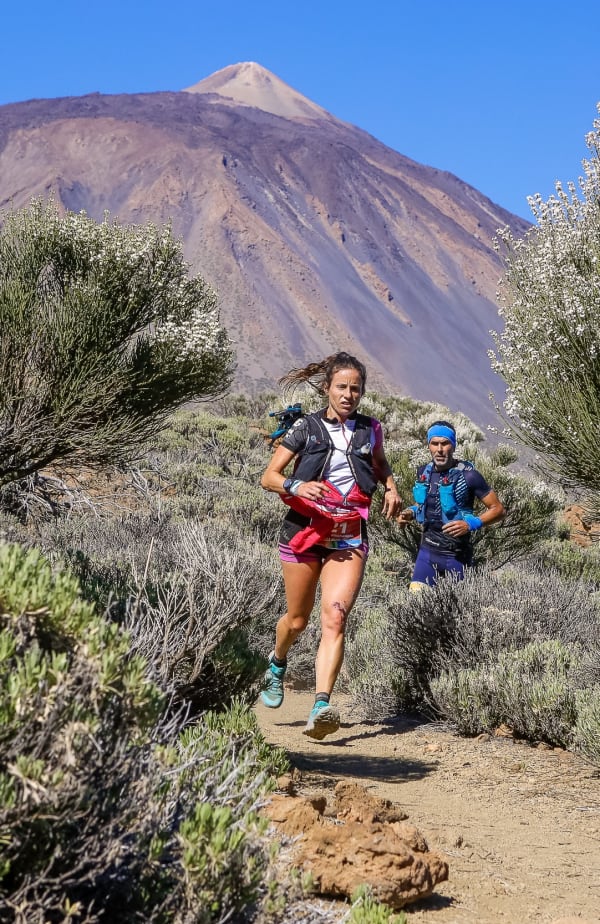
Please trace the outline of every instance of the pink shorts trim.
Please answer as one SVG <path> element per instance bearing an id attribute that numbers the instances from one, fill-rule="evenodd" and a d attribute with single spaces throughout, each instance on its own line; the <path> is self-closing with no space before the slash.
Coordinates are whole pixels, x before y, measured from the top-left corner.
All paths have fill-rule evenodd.
<path id="1" fill-rule="evenodd" d="M 327 557 L 336 552 L 349 550 L 354 551 L 361 552 L 366 560 L 369 550 L 368 543 L 362 542 L 360 545 L 351 549 L 335 549 L 317 545 L 311 547 L 297 554 L 288 544 L 279 543 L 279 556 L 282 561 L 296 563 L 306 563 L 316 561 L 322 563 Z"/>

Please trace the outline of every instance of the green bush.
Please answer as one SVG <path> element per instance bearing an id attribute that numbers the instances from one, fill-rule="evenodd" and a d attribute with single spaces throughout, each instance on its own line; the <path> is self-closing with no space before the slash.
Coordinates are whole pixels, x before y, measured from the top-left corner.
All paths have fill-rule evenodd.
<path id="1" fill-rule="evenodd" d="M 561 575 L 567 581 L 581 580 L 593 586 L 596 590 L 600 589 L 600 549 L 597 544 L 583 548 L 564 538 L 555 537 L 544 541 L 531 553 L 531 561 L 537 563 L 543 568 L 552 570 Z"/>
<path id="2" fill-rule="evenodd" d="M 490 668 L 479 665 L 471 669 L 465 668 L 456 668 L 450 671 L 445 671 L 431 680 L 431 697 L 439 714 L 448 717 L 461 735 L 474 736 L 485 730 L 495 729 L 502 723 L 501 712 L 497 688 L 492 686 L 499 678 Z"/>
<path id="3" fill-rule="evenodd" d="M 130 652 L 128 636 L 82 600 L 73 577 L 54 571 L 38 551 L 3 545 L 0 549 L 0 897 L 6 921 L 127 924 L 131 921 L 165 922 L 240 920 L 260 898 L 262 878 L 268 861 L 256 812 L 273 776 L 285 766 L 284 754 L 267 749 L 249 709 L 238 703 L 221 717 L 205 714 L 196 726 L 181 730 L 186 715 L 174 713 L 164 694 L 148 680 L 145 662 Z"/>
<path id="4" fill-rule="evenodd" d="M 83 213 L 61 215 L 55 203 L 35 199 L 29 208 L 4 214 L 0 234 L 0 482 L 15 481 L 59 461 L 74 465 L 104 466 L 136 457 L 145 443 L 161 429 L 169 412 L 190 400 L 216 396 L 228 386 L 232 372 L 232 354 L 225 330 L 219 324 L 215 293 L 198 277 L 189 277 L 180 244 L 174 240 L 168 228 L 159 229 L 151 225 L 125 227 L 107 219 L 98 224 Z"/>
<path id="5" fill-rule="evenodd" d="M 577 690 L 576 697 L 577 718 L 575 728 L 575 746 L 591 763 L 600 768 L 600 682 L 585 689 Z"/>
<path id="6" fill-rule="evenodd" d="M 432 700 L 439 712 L 452 721 L 462 734 L 476 734 L 483 731 L 490 731 L 501 724 L 509 725 L 517 736 L 530 740 L 543 740 L 560 747 L 569 747 L 572 743 L 577 714 L 575 687 L 571 675 L 581 655 L 576 645 L 567 646 L 557 641 L 533 641 L 522 649 L 501 651 L 494 662 L 482 663 L 471 669 L 464 668 L 445 671 L 431 681 Z"/>
<path id="7" fill-rule="evenodd" d="M 373 897 L 372 892 L 368 886 L 361 886 L 351 895 L 352 906 L 347 920 L 349 924 L 408 924 L 408 918 L 404 912 L 395 912 L 387 906 L 376 901 Z"/>
<path id="8" fill-rule="evenodd" d="M 382 589 L 380 596 L 372 600 L 360 599 L 352 616 L 357 629 L 349 634 L 345 671 L 350 689 L 358 708 L 384 716 L 408 709 L 424 709 L 431 703 L 431 683 L 438 676 L 449 675 L 456 686 L 455 696 L 464 701 L 462 690 L 468 682 L 473 684 L 473 696 L 477 697 L 480 680 L 503 653 L 522 649 L 534 642 L 556 642 L 581 653 L 571 668 L 574 689 L 600 682 L 597 664 L 600 647 L 600 618 L 599 601 L 590 586 L 580 582 L 566 582 L 559 574 L 524 564 L 520 567 L 494 571 L 486 567 L 468 572 L 462 582 L 446 578 L 419 594 L 413 594 L 392 584 Z M 463 718 L 464 728 L 470 727 L 470 720 Z M 468 671 L 476 671 L 475 678 Z"/>

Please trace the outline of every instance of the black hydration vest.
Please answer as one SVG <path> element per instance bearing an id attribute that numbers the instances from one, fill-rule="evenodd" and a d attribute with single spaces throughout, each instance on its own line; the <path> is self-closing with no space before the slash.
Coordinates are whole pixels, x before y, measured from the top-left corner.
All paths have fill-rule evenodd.
<path id="1" fill-rule="evenodd" d="M 294 477 L 304 481 L 320 480 L 334 451 L 335 447 L 324 422 L 325 409 L 315 413 L 307 415 L 294 425 L 291 432 L 306 428 L 306 434 L 304 446 L 297 450 L 297 459 L 294 469 Z M 347 459 L 353 475 L 360 489 L 370 497 L 375 492 L 378 483 L 374 473 L 372 434 L 372 417 L 356 413 L 350 418 L 356 422 L 348 448 Z"/>

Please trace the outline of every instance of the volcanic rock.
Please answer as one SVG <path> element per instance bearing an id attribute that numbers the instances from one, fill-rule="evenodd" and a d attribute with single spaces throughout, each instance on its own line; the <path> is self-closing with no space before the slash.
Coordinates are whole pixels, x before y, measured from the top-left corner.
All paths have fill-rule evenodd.
<path id="1" fill-rule="evenodd" d="M 359 885 L 367 884 L 377 900 L 397 909 L 431 894 L 437 884 L 448 879 L 448 865 L 442 856 L 429 848 L 422 834 L 414 827 L 401 820 L 381 821 L 376 818 L 403 819 L 407 816 L 387 801 L 374 799 L 363 787 L 346 783 L 336 786 L 334 812 L 331 816 L 325 814 L 324 806 L 304 797 L 284 795 L 274 795 L 264 811 L 275 825 L 279 834 L 296 838 L 293 863 L 305 872 L 310 872 L 315 891 L 322 896 L 349 898 Z"/>

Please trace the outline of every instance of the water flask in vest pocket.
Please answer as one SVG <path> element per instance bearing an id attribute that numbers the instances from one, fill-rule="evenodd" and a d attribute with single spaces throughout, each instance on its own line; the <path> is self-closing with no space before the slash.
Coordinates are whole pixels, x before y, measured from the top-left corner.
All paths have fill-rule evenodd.
<path id="1" fill-rule="evenodd" d="M 441 508 L 444 515 L 449 519 L 453 519 L 458 515 L 459 511 L 454 492 L 454 487 L 452 483 L 446 484 L 440 483 L 438 489 Z"/>
<path id="2" fill-rule="evenodd" d="M 425 504 L 426 499 L 427 495 L 428 485 L 426 482 L 416 482 L 413 487 L 412 493 L 416 504 L 421 505 Z"/>

